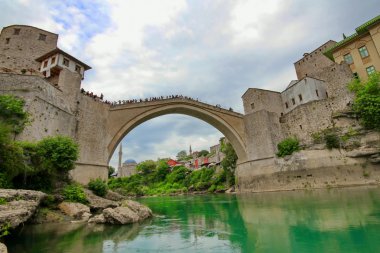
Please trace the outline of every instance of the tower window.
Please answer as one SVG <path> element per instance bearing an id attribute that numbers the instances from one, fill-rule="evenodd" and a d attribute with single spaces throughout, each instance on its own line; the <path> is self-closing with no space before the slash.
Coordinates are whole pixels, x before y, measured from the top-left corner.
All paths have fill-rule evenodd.
<path id="1" fill-rule="evenodd" d="M 69 60 L 66 58 L 64 58 L 63 61 L 63 65 L 69 67 Z"/>
<path id="2" fill-rule="evenodd" d="M 251 109 L 254 109 L 255 108 L 254 103 L 251 103 Z"/>
<path id="3" fill-rule="evenodd" d="M 296 99 L 292 98 L 292 104 L 295 105 L 295 100 Z"/>
<path id="4" fill-rule="evenodd" d="M 6 38 L 5 44 L 9 44 L 10 40 L 10 38 Z"/>
<path id="5" fill-rule="evenodd" d="M 298 95 L 300 101 L 301 103 L 303 99 L 301 94 Z"/>
<path id="6" fill-rule="evenodd" d="M 81 72 L 81 67 L 78 65 L 75 66 L 75 71 L 79 73 Z"/>
<path id="7" fill-rule="evenodd" d="M 366 46 L 363 46 L 358 49 L 362 59 L 363 58 L 370 56 L 369 55 L 368 50 L 367 50 Z"/>
<path id="8" fill-rule="evenodd" d="M 328 92 L 326 90 L 326 98 L 328 98 Z"/>
<path id="9" fill-rule="evenodd" d="M 302 131 L 302 125 L 299 125 L 299 126 Z"/>
<path id="10" fill-rule="evenodd" d="M 14 34 L 15 35 L 19 35 L 20 34 L 20 30 L 22 29 L 18 28 L 15 28 L 14 31 L 13 35 Z"/>
<path id="11" fill-rule="evenodd" d="M 39 34 L 39 36 L 38 40 L 46 41 L 46 39 L 47 35 L 43 34 Z"/>
<path id="12" fill-rule="evenodd" d="M 288 108 L 289 107 L 287 101 L 285 104 L 286 108 Z"/>
<path id="13" fill-rule="evenodd" d="M 317 97 L 319 97 L 319 93 L 317 89 L 316 91 L 315 89 Z"/>

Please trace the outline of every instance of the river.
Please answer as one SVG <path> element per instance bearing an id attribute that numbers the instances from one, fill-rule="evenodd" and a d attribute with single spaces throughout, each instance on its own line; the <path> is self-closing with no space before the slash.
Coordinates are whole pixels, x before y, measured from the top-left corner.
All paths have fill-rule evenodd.
<path id="1" fill-rule="evenodd" d="M 380 252 L 380 188 L 355 187 L 357 188 L 327 189 L 321 190 L 229 195 L 224 194 L 210 195 L 163 197 L 144 198 L 139 201 L 149 206 L 157 216 L 141 224 L 121 226 L 76 224 L 56 224 L 26 225 L 6 240 L 10 253 L 96 253 L 155 252 L 291 252 Z"/>

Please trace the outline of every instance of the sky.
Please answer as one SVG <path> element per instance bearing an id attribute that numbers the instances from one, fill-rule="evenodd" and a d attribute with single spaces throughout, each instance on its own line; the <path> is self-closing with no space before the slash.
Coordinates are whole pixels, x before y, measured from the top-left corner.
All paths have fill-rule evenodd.
<path id="1" fill-rule="evenodd" d="M 380 14 L 380 5 L 378 0 L 321 0 L 315 1 L 293 0 L 137 0 L 0 0 L 0 27 L 15 24 L 23 24 L 35 26 L 59 34 L 59 47 L 85 62 L 93 68 L 86 72 L 82 87 L 97 94 L 103 93 L 106 100 L 119 100 L 176 94 L 186 95 L 214 105 L 219 104 L 226 108 L 232 107 L 235 111 L 243 112 L 241 96 L 249 88 L 258 88 L 282 91 L 292 79 L 296 79 L 293 63 L 302 57 L 303 53 L 312 51 L 330 39 L 338 41 L 342 39 L 342 34 L 351 35 L 357 26 Z M 191 144 L 193 150 L 207 149 L 218 142 L 223 135 L 213 127 L 202 121 L 188 116 L 172 114 L 159 117 L 143 123 L 130 132 L 123 140 L 123 160 L 134 159 L 138 162 L 145 160 L 175 156 L 181 150 L 188 150 Z M 109 164 L 117 167 L 117 149 Z"/>

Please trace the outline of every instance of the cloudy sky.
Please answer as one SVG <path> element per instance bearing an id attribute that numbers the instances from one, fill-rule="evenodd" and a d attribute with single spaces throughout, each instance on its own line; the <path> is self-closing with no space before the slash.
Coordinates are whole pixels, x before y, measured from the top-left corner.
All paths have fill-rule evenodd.
<path id="1" fill-rule="evenodd" d="M 355 27 L 380 14 L 379 0 L 321 0 L 315 1 L 293 0 L 92 0 L 0 0 L 0 27 L 15 24 L 25 24 L 39 27 L 59 34 L 59 47 L 89 64 L 93 69 L 87 72 L 81 87 L 99 94 L 103 92 L 105 99 L 114 100 L 136 98 L 174 94 L 181 94 L 193 97 L 212 104 L 219 104 L 242 112 L 241 96 L 249 86 L 280 91 L 285 88 L 289 81 L 296 78 L 293 63 L 302 57 L 303 53 L 311 51 L 328 40 L 340 40 L 343 32 L 347 35 L 353 33 Z M 129 133 L 123 141 L 124 151 L 123 160 L 130 158 L 140 161 L 160 157 L 174 157 L 177 152 L 192 145 L 193 150 L 208 149 L 209 146 L 217 143 L 222 134 L 211 126 L 197 119 L 181 115 L 166 115 L 144 123 Z M 116 165 L 117 157 L 114 155 L 110 165 Z"/>

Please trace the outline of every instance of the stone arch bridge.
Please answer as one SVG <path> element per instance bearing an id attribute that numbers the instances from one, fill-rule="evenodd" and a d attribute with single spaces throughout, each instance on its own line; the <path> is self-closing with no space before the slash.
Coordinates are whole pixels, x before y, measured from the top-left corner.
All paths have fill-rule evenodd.
<path id="1" fill-rule="evenodd" d="M 108 151 L 108 160 L 110 159 L 117 146 L 120 142 L 132 129 L 145 122 L 156 117 L 169 114 L 183 114 L 197 118 L 206 122 L 218 129 L 231 143 L 237 153 L 239 159 L 246 160 L 245 130 L 243 116 L 242 114 L 186 98 L 175 98 L 171 99 L 167 99 L 144 102 L 133 103 L 129 103 L 112 106 L 109 111 L 107 123 L 107 131 L 109 138 L 107 149 Z"/>

